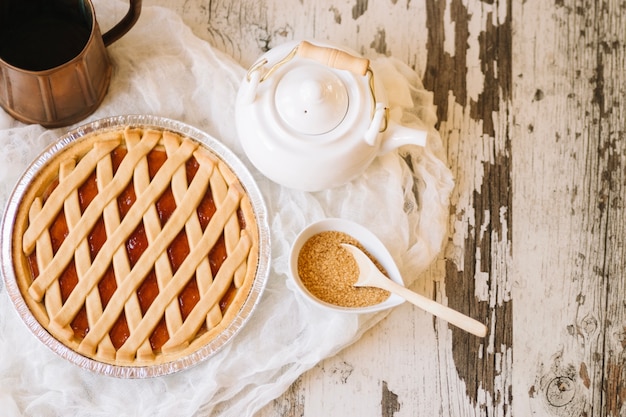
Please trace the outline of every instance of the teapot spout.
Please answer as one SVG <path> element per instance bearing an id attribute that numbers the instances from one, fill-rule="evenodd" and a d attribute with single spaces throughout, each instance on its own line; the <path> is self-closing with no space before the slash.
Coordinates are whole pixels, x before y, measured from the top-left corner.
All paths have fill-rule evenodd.
<path id="1" fill-rule="evenodd" d="M 395 122 L 390 120 L 384 135 L 381 145 L 379 153 L 382 154 L 389 152 L 405 145 L 426 146 L 427 140 L 427 131 L 402 126 Z"/>

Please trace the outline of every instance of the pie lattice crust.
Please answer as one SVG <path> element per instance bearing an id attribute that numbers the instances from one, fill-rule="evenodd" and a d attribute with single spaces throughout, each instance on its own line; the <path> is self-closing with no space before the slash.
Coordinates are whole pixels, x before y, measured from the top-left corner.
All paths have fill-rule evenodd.
<path id="1" fill-rule="evenodd" d="M 166 130 L 136 127 L 124 127 L 87 135 L 59 152 L 36 173 L 17 210 L 12 245 L 17 284 L 31 312 L 43 327 L 60 342 L 87 358 L 114 365 L 144 366 L 168 362 L 190 354 L 220 334 L 238 314 L 250 291 L 256 274 L 259 252 L 259 233 L 250 199 L 237 176 L 224 161 L 197 141 Z"/>

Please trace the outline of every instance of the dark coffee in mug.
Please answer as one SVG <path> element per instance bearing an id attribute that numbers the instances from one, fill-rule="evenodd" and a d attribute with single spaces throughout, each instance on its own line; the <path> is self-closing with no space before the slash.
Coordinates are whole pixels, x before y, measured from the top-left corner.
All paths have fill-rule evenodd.
<path id="1" fill-rule="evenodd" d="M 16 119 L 25 123 L 37 123 L 49 128 L 66 126 L 81 120 L 95 111 L 107 93 L 112 73 L 112 64 L 106 48 L 126 34 L 136 22 L 140 15 L 142 0 L 129 0 L 129 11 L 111 28 L 102 35 L 91 0 L 0 0 L 0 107 Z"/>
<path id="2" fill-rule="evenodd" d="M 79 55 L 88 42 L 92 28 L 91 15 L 82 7 L 75 7 L 82 1 L 63 1 L 47 0 L 45 1 L 16 1 L 11 3 L 13 10 L 4 16 L 0 16 L 0 58 L 12 66 L 25 70 L 34 71 L 40 71 L 54 68 L 67 62 Z"/>

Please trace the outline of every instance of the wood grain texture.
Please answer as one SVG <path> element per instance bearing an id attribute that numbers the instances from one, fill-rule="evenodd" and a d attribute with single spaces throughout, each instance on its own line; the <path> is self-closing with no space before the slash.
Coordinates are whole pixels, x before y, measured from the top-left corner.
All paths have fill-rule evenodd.
<path id="1" fill-rule="evenodd" d="M 510 275 L 512 211 L 511 200 L 511 136 L 508 120 L 511 104 L 511 3 L 474 3 L 471 9 L 460 1 L 427 1 L 428 57 L 424 81 L 426 88 L 435 92 L 435 101 L 439 109 L 440 131 L 447 145 L 449 162 L 455 169 L 456 184 L 451 212 L 453 238 L 446 251 L 445 292 L 449 306 L 489 324 L 490 333 L 487 339 L 481 340 L 452 327 L 452 354 L 455 367 L 466 388 L 466 398 L 459 400 L 468 402 L 476 415 L 505 415 L 511 406 L 512 310 Z M 446 39 L 454 39 L 454 49 L 446 49 Z M 446 24 L 446 16 L 450 16 L 453 26 Z"/>
<path id="2" fill-rule="evenodd" d="M 484 340 L 476 339 L 406 304 L 399 307 L 353 345 L 304 374 L 284 394 L 257 413 L 256 417 L 341 415 L 346 416 L 545 416 L 626 417 L 626 208 L 626 109 L 626 2 L 622 0 L 426 0 L 342 1 L 146 0 L 178 11 L 196 34 L 248 67 L 266 50 L 292 39 L 315 38 L 343 44 L 368 57 L 383 55 L 399 58 L 420 73 L 438 108 L 439 128 L 455 178 L 450 217 L 450 238 L 443 254 L 411 288 L 487 323 L 491 331 Z"/>
<path id="3" fill-rule="evenodd" d="M 515 17 L 519 31 L 515 48 L 517 85 L 516 128 L 519 139 L 512 148 L 517 161 L 513 170 L 520 179 L 516 184 L 514 201 L 516 221 L 515 242 L 524 248 L 516 259 L 516 268 L 521 272 L 514 298 L 525 306 L 515 317 L 516 369 L 520 370 L 515 398 L 522 413 L 561 416 L 624 416 L 626 392 L 624 327 L 626 323 L 624 277 L 626 262 L 624 247 L 625 212 L 624 207 L 625 188 L 624 101 L 626 89 L 624 33 L 626 10 L 624 1 L 586 2 L 564 0 L 548 4 L 532 0 L 520 6 Z M 528 200 L 536 208 L 532 213 Z"/>

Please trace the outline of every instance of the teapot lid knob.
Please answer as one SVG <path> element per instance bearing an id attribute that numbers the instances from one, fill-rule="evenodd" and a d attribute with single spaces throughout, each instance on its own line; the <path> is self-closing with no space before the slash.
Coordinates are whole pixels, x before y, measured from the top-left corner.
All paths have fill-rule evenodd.
<path id="1" fill-rule="evenodd" d="M 297 67 L 285 73 L 283 77 L 278 81 L 275 92 L 275 105 L 279 116 L 290 128 L 300 133 L 308 135 L 321 135 L 331 131 L 341 124 L 348 110 L 348 92 L 342 80 L 335 74 L 333 70 L 323 66 L 314 64 Z"/>

